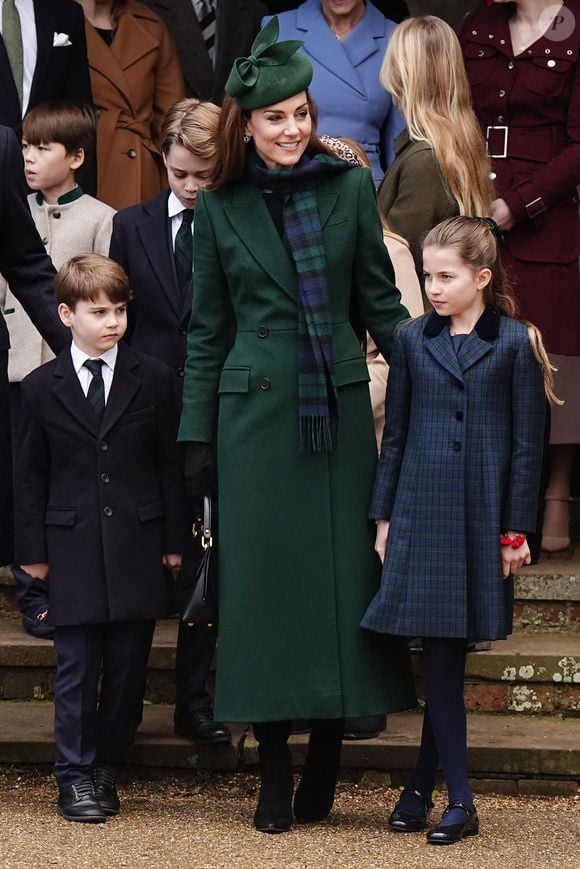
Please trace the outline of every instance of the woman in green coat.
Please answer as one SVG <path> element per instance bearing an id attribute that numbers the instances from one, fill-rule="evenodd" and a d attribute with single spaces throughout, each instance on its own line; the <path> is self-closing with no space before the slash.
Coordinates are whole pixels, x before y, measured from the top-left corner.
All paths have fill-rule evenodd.
<path id="1" fill-rule="evenodd" d="M 292 825 L 293 771 L 287 743 L 292 718 L 312 718 L 312 734 L 303 776 L 294 799 L 294 816 L 302 822 L 322 820 L 332 807 L 345 716 L 362 716 L 406 709 L 415 701 L 404 642 L 363 631 L 358 624 L 378 587 L 380 566 L 373 552 L 373 526 L 367 518 L 376 460 L 367 367 L 350 318 L 352 308 L 387 357 L 395 326 L 406 317 L 383 241 L 371 174 L 329 156 L 316 135 L 307 90 L 313 72 L 297 41 L 277 43 L 278 23 L 274 17 L 257 37 L 250 57 L 236 61 L 226 85 L 211 192 L 198 192 L 194 238 L 195 279 L 179 440 L 186 442 L 186 473 L 193 496 L 198 498 L 211 483 L 213 448 L 217 451 L 220 521 L 220 624 L 215 713 L 229 721 L 254 722 L 263 782 L 254 821 L 258 830 L 281 833 Z M 232 309 L 236 336 L 230 350 L 227 339 Z"/>

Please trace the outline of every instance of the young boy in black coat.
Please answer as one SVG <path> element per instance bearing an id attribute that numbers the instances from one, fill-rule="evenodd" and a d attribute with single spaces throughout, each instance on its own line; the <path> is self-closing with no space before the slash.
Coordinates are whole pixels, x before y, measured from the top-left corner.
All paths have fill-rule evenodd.
<path id="1" fill-rule="evenodd" d="M 122 341 L 130 292 L 126 275 L 118 265 L 102 255 L 90 254 L 73 257 L 60 269 L 55 285 L 60 317 L 72 334 L 72 345 L 22 381 L 22 430 L 17 452 L 15 482 L 17 554 L 23 569 L 42 582 L 50 574 L 49 598 L 57 662 L 55 689 L 56 778 L 59 788 L 58 813 L 69 821 L 99 822 L 120 811 L 115 782 L 141 719 L 147 662 L 156 618 L 168 612 L 163 568 L 179 569 L 183 539 L 182 464 L 176 441 L 178 413 L 173 374 L 162 362 L 130 350 Z"/>

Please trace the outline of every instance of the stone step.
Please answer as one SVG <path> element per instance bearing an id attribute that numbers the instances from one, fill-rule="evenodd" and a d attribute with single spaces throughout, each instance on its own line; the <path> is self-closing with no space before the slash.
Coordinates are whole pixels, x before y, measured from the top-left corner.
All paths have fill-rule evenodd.
<path id="1" fill-rule="evenodd" d="M 535 632 L 567 632 L 580 633 L 580 560 L 558 560 L 545 558 L 537 565 L 523 569 L 516 579 L 515 586 L 514 627 L 516 631 Z M 18 618 L 18 608 L 12 575 L 7 568 L 0 568 L 0 618 Z"/>
<path id="2" fill-rule="evenodd" d="M 466 705 L 469 711 L 576 715 L 580 714 L 580 634 L 530 633 L 516 633 L 509 640 L 494 642 L 490 651 L 468 654 L 466 669 Z M 18 621 L 0 618 L 0 700 L 44 700 L 53 697 L 55 656 L 52 643 L 30 637 L 22 631 Z M 174 619 L 158 623 L 150 656 L 146 700 L 155 703 L 172 703 L 174 698 L 175 643 L 177 623 Z M 420 655 L 413 655 L 413 663 L 421 693 Z"/>
<path id="3" fill-rule="evenodd" d="M 574 783 L 580 778 L 580 721 L 572 719 L 524 718 L 514 715 L 501 716 L 473 714 L 468 717 L 469 749 L 469 768 L 476 785 L 492 780 L 499 783 L 495 788 L 511 793 L 510 782 L 536 782 L 539 791 L 547 780 Z M 148 775 L 170 774 L 195 769 L 230 770 L 257 765 L 256 743 L 244 724 L 232 726 L 233 739 L 230 745 L 206 746 L 195 744 L 173 735 L 171 706 L 145 705 L 142 725 L 129 758 L 129 768 L 147 771 Z M 39 766 L 52 763 L 54 755 L 53 728 L 53 706 L 50 702 L 0 703 L 0 763 L 22 766 Z M 371 770 L 389 772 L 392 785 L 400 784 L 413 766 L 420 737 L 421 716 L 413 712 L 389 716 L 387 728 L 377 739 L 357 742 L 345 741 L 341 765 L 344 770 L 356 771 Z M 290 738 L 295 765 L 300 766 L 304 760 L 308 735 L 296 735 Z"/>

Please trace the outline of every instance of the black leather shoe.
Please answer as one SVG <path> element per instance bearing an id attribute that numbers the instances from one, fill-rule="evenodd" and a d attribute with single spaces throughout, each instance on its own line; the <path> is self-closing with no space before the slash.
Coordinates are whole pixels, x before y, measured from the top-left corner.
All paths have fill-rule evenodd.
<path id="1" fill-rule="evenodd" d="M 451 809 L 462 809 L 465 814 L 465 820 L 459 823 L 441 826 L 441 822 L 430 830 L 426 837 L 428 843 L 439 845 L 447 845 L 457 843 L 463 838 L 469 836 L 477 835 L 479 831 L 479 822 L 475 807 L 466 805 L 459 801 L 453 801 L 447 806 L 443 814 L 442 821 Z"/>
<path id="2" fill-rule="evenodd" d="M 397 803 L 388 820 L 388 825 L 390 829 L 396 832 L 418 832 L 425 828 L 429 811 L 433 808 L 433 803 L 429 801 L 418 790 L 409 791 L 413 794 L 423 803 L 424 811 L 419 814 L 414 814 L 404 811 L 399 808 L 400 802 Z"/>
<path id="3" fill-rule="evenodd" d="M 107 817 L 105 811 L 95 797 L 92 780 L 87 780 L 59 789 L 59 797 L 57 805 L 57 811 L 65 820 L 89 823 L 101 823 L 106 821 Z"/>
<path id="4" fill-rule="evenodd" d="M 224 724 L 213 720 L 210 713 L 204 712 L 193 712 L 187 716 L 187 718 L 177 715 L 174 718 L 174 730 L 175 734 L 197 742 L 211 744 L 227 743 L 231 741 L 231 732 Z"/>
<path id="5" fill-rule="evenodd" d="M 94 768 L 92 775 L 95 797 L 107 816 L 119 814 L 120 807 L 120 803 L 116 788 L 117 771 L 115 767 L 102 765 Z"/>
<path id="6" fill-rule="evenodd" d="M 344 739 L 351 740 L 363 740 L 376 738 L 379 734 L 386 726 L 386 715 L 374 715 L 357 718 L 346 718 L 345 721 Z"/>

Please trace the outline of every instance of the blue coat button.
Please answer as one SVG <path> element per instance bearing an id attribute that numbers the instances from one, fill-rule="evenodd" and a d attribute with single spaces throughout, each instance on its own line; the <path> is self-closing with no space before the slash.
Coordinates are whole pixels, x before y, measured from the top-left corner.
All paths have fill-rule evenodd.
<path id="1" fill-rule="evenodd" d="M 461 449 L 461 443 L 458 441 L 453 441 L 452 443 L 452 447 L 453 451 L 460 451 Z"/>
<path id="2" fill-rule="evenodd" d="M 460 410 L 456 412 L 456 420 L 461 421 L 463 420 L 464 416 L 463 411 L 460 411 Z"/>
<path id="3" fill-rule="evenodd" d="M 112 507 L 111 506 L 108 506 L 104 507 L 103 512 L 106 517 L 112 517 L 114 513 L 114 511 Z"/>

